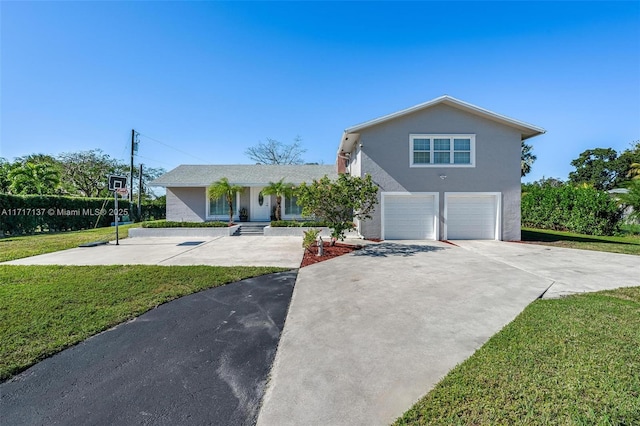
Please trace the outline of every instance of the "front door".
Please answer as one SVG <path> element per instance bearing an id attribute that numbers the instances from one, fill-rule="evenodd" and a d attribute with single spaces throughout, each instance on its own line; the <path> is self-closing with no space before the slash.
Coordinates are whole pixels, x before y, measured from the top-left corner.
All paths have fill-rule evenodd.
<path id="1" fill-rule="evenodd" d="M 271 210 L 270 207 L 270 196 L 264 195 L 262 193 L 263 187 L 250 187 L 250 221 L 270 221 Z"/>

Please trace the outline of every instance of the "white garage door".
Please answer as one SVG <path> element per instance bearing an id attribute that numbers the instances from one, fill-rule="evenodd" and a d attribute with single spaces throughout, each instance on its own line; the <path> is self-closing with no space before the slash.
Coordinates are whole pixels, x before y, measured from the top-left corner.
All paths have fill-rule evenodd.
<path id="1" fill-rule="evenodd" d="M 449 194 L 445 194 L 446 216 L 446 238 L 451 240 L 460 239 L 499 239 L 496 231 L 499 202 L 498 204 L 499 195 L 493 194 L 467 194 L 463 195 Z"/>
<path id="2" fill-rule="evenodd" d="M 436 197 L 431 194 L 383 194 L 383 239 L 436 239 L 435 225 Z"/>

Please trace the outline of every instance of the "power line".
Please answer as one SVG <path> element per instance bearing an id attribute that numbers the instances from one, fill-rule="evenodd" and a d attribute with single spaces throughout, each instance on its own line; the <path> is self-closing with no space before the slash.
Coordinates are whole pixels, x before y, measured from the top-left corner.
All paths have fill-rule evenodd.
<path id="1" fill-rule="evenodd" d="M 144 134 L 138 133 L 141 136 L 151 140 L 162 145 L 172 149 L 185 155 L 187 155 L 201 162 L 201 158 L 195 156 L 187 152 L 161 141 Z"/>
<path id="2" fill-rule="evenodd" d="M 120 159 L 124 158 L 125 152 L 126 154 L 128 147 L 129 149 L 129 141 L 128 137 L 129 137 L 127 134 L 127 138 L 126 140 L 122 151 L 120 155 Z"/>
<path id="3" fill-rule="evenodd" d="M 162 161 L 156 160 L 145 156 L 139 155 L 141 154 L 136 154 L 136 158 L 137 157 L 152 161 L 169 166 L 169 167 L 173 167 L 173 165 Z"/>

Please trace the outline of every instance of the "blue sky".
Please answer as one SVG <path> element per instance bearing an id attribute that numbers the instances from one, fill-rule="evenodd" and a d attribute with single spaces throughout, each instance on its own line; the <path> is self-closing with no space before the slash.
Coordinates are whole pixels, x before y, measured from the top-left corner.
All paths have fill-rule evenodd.
<path id="1" fill-rule="evenodd" d="M 141 132 L 138 163 L 170 169 L 180 164 L 251 163 L 243 151 L 269 137 L 289 144 L 298 134 L 304 143 L 306 161 L 332 164 L 342 132 L 347 127 L 447 94 L 496 112 L 545 128 L 548 133 L 530 140 L 538 159 L 526 181 L 547 177 L 567 178 L 571 161 L 587 148 L 608 147 L 621 151 L 640 138 L 640 2 L 622 2 L 136 2 L 57 2 L 1 1 L 0 157 L 11 159 L 32 153 L 54 154 L 98 148 L 126 162 L 131 129 Z"/>

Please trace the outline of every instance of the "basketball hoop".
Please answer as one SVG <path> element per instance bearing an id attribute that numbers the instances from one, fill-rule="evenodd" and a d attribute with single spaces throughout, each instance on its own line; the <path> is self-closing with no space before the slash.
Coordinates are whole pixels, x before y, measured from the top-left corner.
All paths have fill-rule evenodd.
<path id="1" fill-rule="evenodd" d="M 116 193 L 124 197 L 124 196 L 128 195 L 128 189 L 126 188 L 118 188 L 117 190 L 116 188 Z"/>

